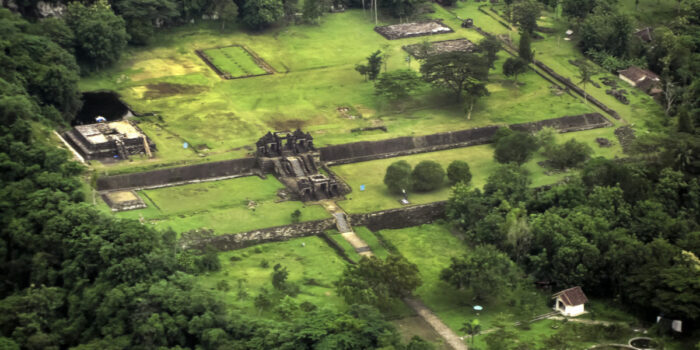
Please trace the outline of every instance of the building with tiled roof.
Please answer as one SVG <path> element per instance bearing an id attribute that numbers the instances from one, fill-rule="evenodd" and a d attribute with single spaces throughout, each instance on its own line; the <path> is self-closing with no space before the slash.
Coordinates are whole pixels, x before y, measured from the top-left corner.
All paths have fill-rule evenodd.
<path id="1" fill-rule="evenodd" d="M 577 286 L 555 293 L 552 297 L 555 301 L 554 310 L 559 312 L 563 315 L 569 317 L 574 317 L 585 313 L 584 305 L 589 301 L 581 288 L 582 287 Z"/>

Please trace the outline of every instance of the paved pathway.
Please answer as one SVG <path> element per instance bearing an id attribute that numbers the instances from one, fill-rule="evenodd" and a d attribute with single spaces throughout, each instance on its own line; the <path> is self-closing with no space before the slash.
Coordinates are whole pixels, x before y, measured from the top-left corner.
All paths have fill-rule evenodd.
<path id="1" fill-rule="evenodd" d="M 427 307 L 419 300 L 411 297 L 408 297 L 403 299 L 406 304 L 410 307 L 430 325 L 447 343 L 451 347 L 455 350 L 468 350 L 468 348 L 461 338 L 446 325 Z"/>
<path id="2" fill-rule="evenodd" d="M 453 350 L 468 350 L 467 346 L 458 335 L 454 332 L 446 325 L 426 306 L 418 299 L 414 297 L 408 297 L 403 299 L 405 303 L 430 325 L 446 342 Z M 352 229 L 350 223 L 346 221 L 347 215 L 333 200 L 323 200 L 319 202 L 328 212 L 336 218 L 336 223 L 339 231 L 345 240 L 349 242 L 361 256 L 372 257 L 374 255 L 367 243 L 358 236 Z"/>

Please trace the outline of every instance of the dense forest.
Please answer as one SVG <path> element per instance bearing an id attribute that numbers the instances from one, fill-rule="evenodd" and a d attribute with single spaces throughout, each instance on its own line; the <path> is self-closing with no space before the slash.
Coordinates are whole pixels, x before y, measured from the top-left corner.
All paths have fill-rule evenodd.
<path id="1" fill-rule="evenodd" d="M 216 254 L 179 250 L 174 232 L 161 233 L 136 221 L 113 219 L 84 201 L 83 167 L 48 142 L 51 127 L 68 124 L 82 105 L 77 84 L 81 75 L 114 64 L 128 45 L 146 45 L 156 29 L 212 18 L 226 24 L 239 22 L 255 30 L 299 20 L 313 22 L 331 6 L 362 7 L 370 3 L 351 0 L 330 3 L 317 0 L 305 1 L 301 10 L 295 0 L 126 0 L 73 2 L 67 5 L 65 17 L 37 20 L 36 0 L 16 1 L 18 14 L 0 8 L 0 269 L 0 349 L 180 349 L 191 348 L 216 349 L 425 349 L 429 346 L 419 339 L 403 344 L 396 330 L 369 301 L 359 298 L 343 315 L 315 305 L 283 311 L 277 320 L 264 321 L 227 310 L 222 302 L 193 282 L 193 275 L 218 268 Z M 483 191 L 457 184 L 448 205 L 448 216 L 473 245 L 484 245 L 491 254 L 482 259 L 509 259 L 534 280 L 582 286 L 593 296 L 613 296 L 640 315 L 654 316 L 659 313 L 687 321 L 690 329 L 696 328 L 700 317 L 700 117 L 700 0 L 680 1 L 678 20 L 656 30 L 652 44 L 637 43 L 629 34 L 633 25 L 612 6 L 616 1 L 563 0 L 563 13 L 581 26 L 581 50 L 605 68 L 615 70 L 624 62 L 639 62 L 663 76 L 668 128 L 637 138 L 626 160 L 591 159 L 582 165 L 580 174 L 550 188 L 531 189 L 527 172 L 515 163 L 505 164 L 489 180 Z M 383 11 L 401 19 L 419 14 L 426 3 L 414 0 L 379 2 Z M 459 275 L 446 269 L 443 278 L 460 285 Z M 532 6 L 552 6 L 555 1 L 542 1 Z M 457 261 L 452 270 L 468 265 Z M 344 277 L 352 280 L 352 270 Z"/>

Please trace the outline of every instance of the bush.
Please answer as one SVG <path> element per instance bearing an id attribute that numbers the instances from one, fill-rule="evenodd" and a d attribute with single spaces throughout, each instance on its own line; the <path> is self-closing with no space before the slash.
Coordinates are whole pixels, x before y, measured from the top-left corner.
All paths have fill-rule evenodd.
<path id="1" fill-rule="evenodd" d="M 444 184 L 445 172 L 440 164 L 434 161 L 427 161 L 422 161 L 416 166 L 411 174 L 411 178 L 414 190 L 419 191 L 430 191 L 438 188 Z"/>
<path id="2" fill-rule="evenodd" d="M 579 142 L 574 139 L 571 139 L 563 144 L 557 145 L 553 145 L 546 155 L 549 159 L 550 165 L 558 169 L 562 169 L 575 167 L 581 164 L 590 158 L 592 151 L 591 147 L 586 144 Z"/>
<path id="3" fill-rule="evenodd" d="M 522 164 L 529 160 L 537 149 L 539 148 L 539 144 L 537 138 L 530 134 L 522 132 L 514 132 L 509 135 L 498 139 L 495 144 L 495 149 L 494 158 L 500 163 L 508 163 L 513 162 L 518 164 Z"/>
<path id="4" fill-rule="evenodd" d="M 387 169 L 384 179 L 384 184 L 388 187 L 389 191 L 396 194 L 400 194 L 402 191 L 402 189 L 408 189 L 410 185 L 411 167 L 405 160 L 392 163 Z"/>
<path id="5" fill-rule="evenodd" d="M 461 182 L 465 184 L 469 183 L 472 177 L 468 163 L 460 160 L 451 162 L 447 169 L 447 176 L 449 180 L 450 184 L 455 184 Z"/>

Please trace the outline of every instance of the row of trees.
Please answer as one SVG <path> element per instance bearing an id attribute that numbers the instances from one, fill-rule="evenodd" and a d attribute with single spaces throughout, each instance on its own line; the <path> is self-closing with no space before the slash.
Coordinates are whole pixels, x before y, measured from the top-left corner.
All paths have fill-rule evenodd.
<path id="1" fill-rule="evenodd" d="M 440 164 L 434 161 L 427 160 L 419 162 L 413 170 L 408 162 L 404 160 L 392 163 L 387 169 L 384 178 L 384 182 L 391 193 L 400 194 L 405 190 L 412 189 L 421 192 L 432 191 L 444 185 L 446 175 L 450 184 L 463 183 L 468 184 L 471 180 L 472 175 L 469 166 L 466 162 L 458 160 L 454 161 L 449 165 L 446 173 Z"/>

